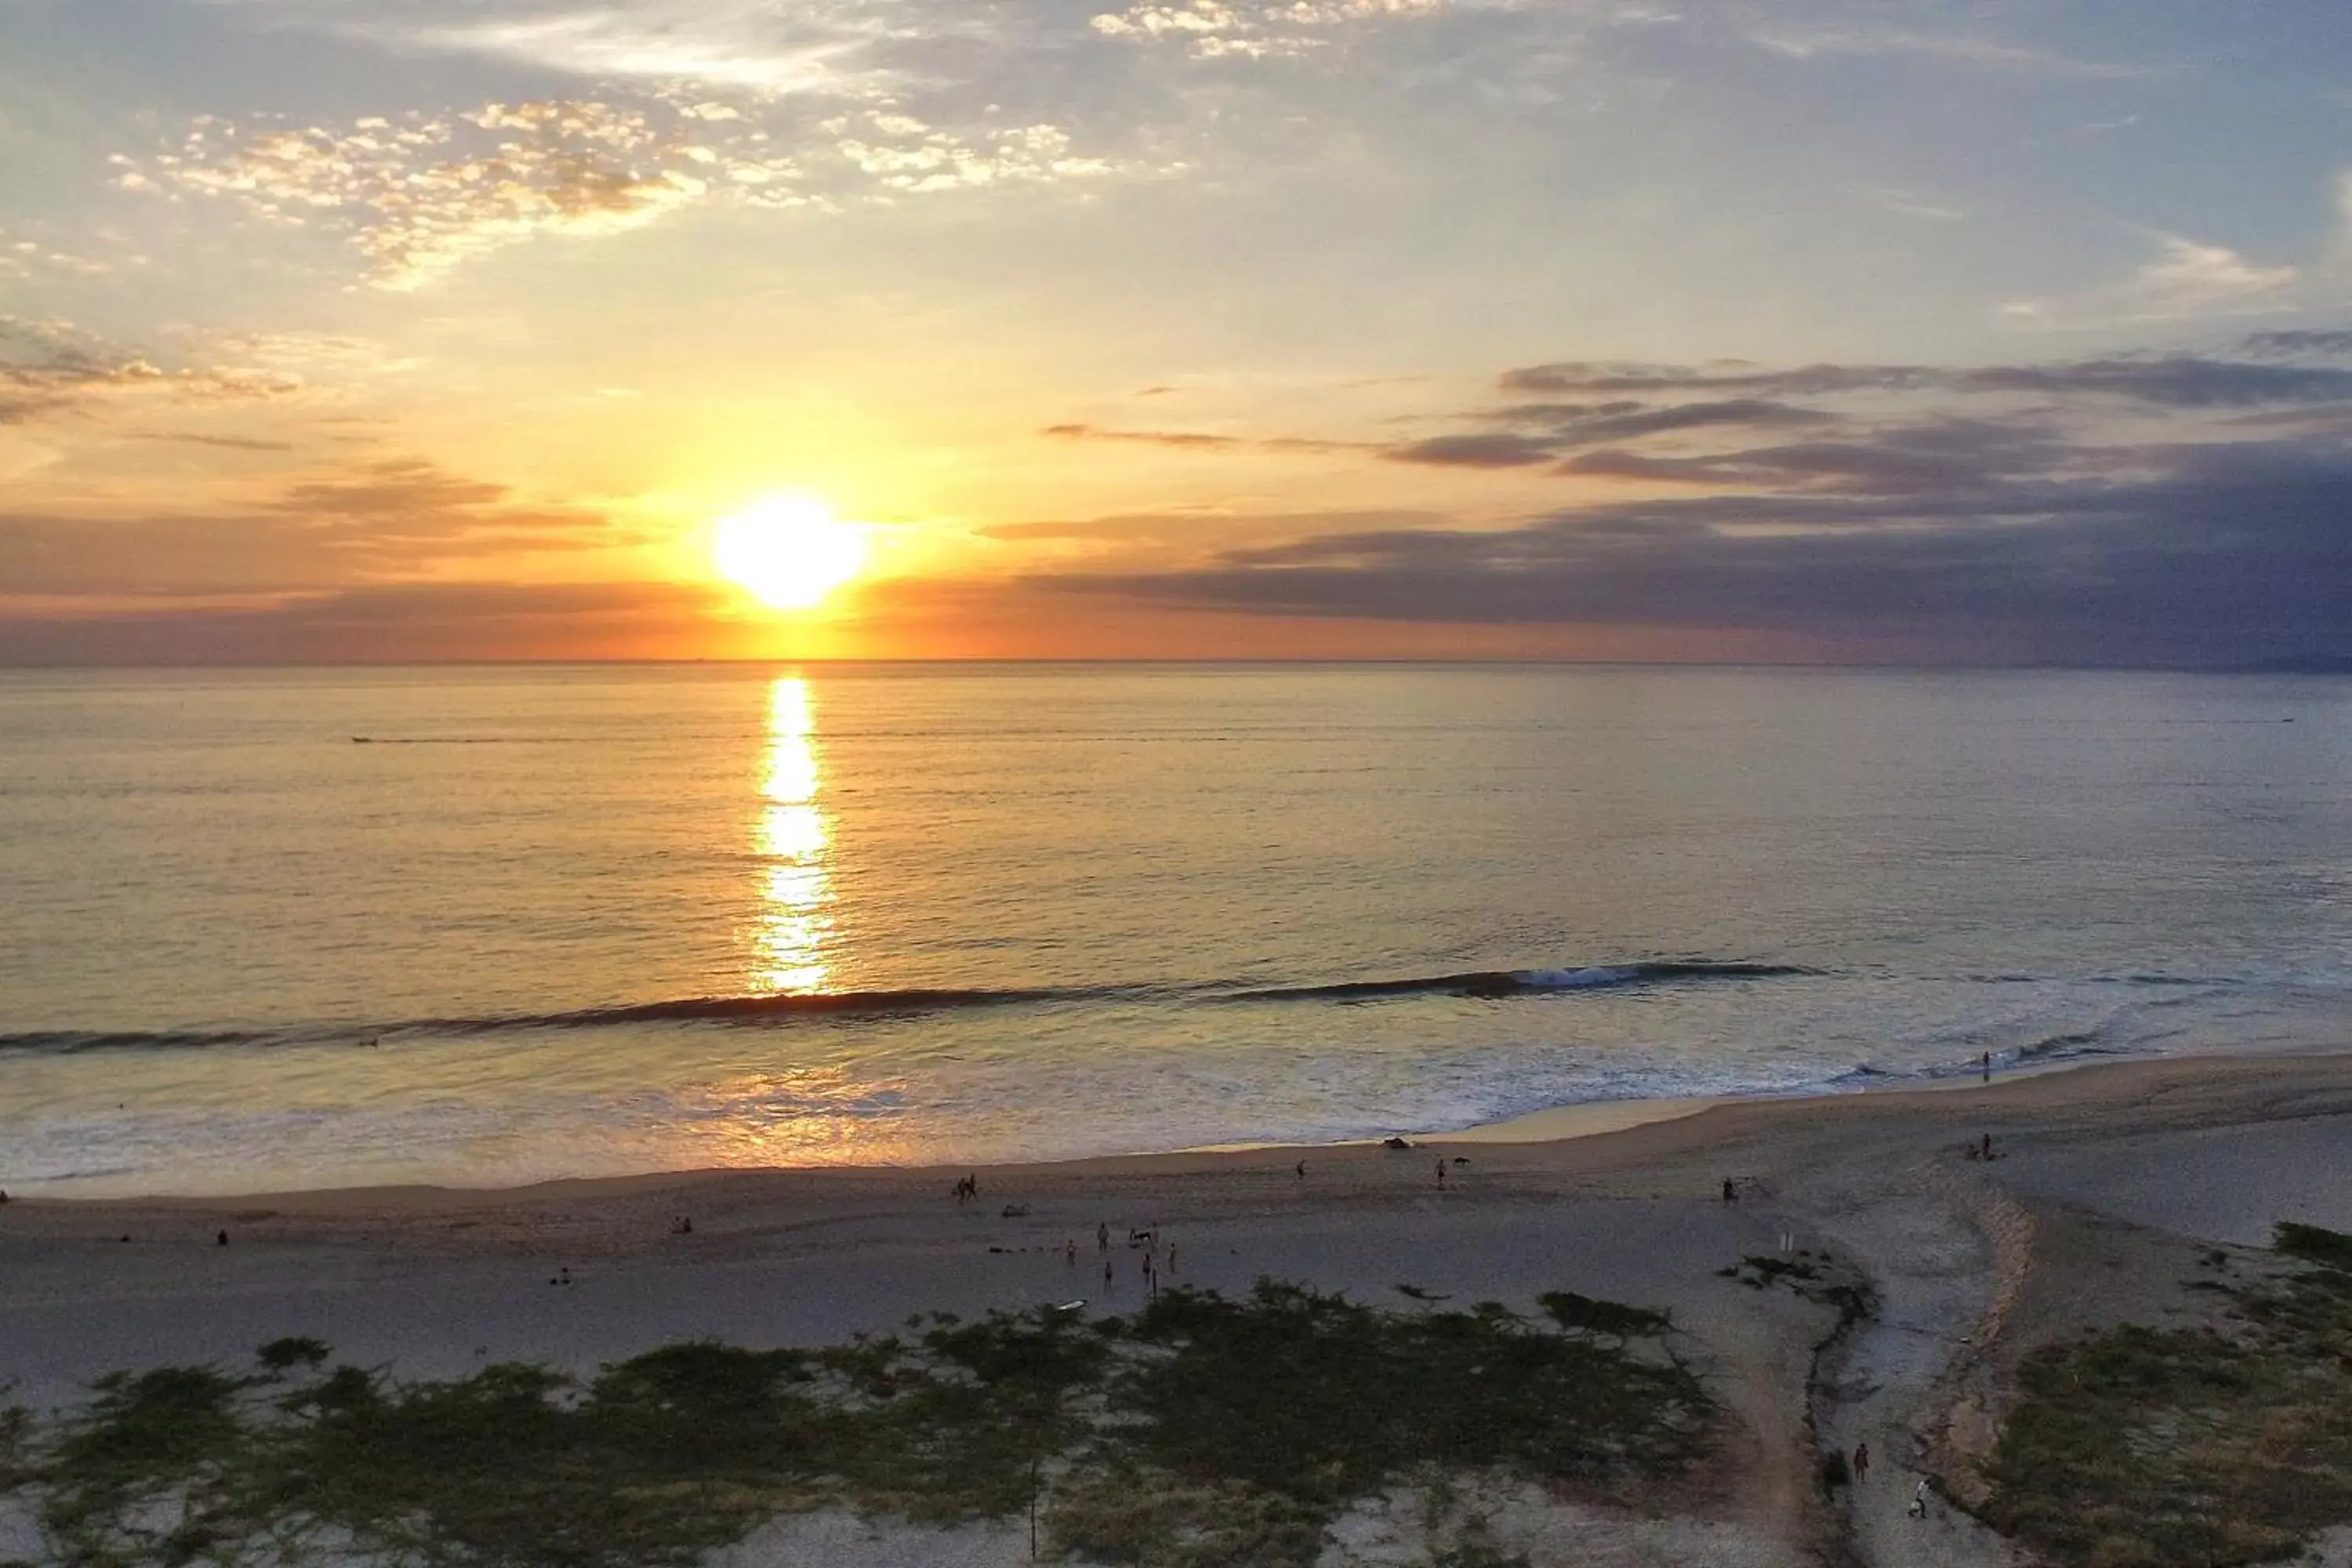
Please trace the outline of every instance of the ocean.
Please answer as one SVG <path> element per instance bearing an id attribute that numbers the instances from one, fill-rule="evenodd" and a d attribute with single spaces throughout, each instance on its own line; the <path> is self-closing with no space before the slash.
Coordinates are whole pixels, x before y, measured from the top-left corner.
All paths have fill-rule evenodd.
<path id="1" fill-rule="evenodd" d="M 21 1195 L 216 1193 L 410 1182 L 478 1184 L 718 1165 L 990 1162 L 1454 1130 L 1563 1103 L 1737 1092 L 1822 1093 L 2072 1058 L 2342 1044 L 2352 986 L 2352 680 L 2320 677 L 1533 667 L 709 666 L 0 672 L 0 1186 Z"/>

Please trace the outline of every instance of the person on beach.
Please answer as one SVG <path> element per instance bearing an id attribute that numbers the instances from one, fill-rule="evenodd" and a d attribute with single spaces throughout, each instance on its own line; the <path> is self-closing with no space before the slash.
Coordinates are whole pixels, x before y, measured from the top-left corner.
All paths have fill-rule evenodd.
<path id="1" fill-rule="evenodd" d="M 1982 1054 L 1980 1060 L 1982 1081 L 1989 1084 L 1990 1073 L 1990 1058 L 1989 1050 Z"/>
<path id="2" fill-rule="evenodd" d="M 1306 1163 L 1302 1158 L 1296 1166 L 1296 1178 L 1303 1182 L 1306 1173 Z"/>
<path id="3" fill-rule="evenodd" d="M 1989 1131 L 1981 1134 L 1980 1157 L 1983 1161 L 1990 1162 L 1993 1159 L 1992 1139 Z"/>
<path id="4" fill-rule="evenodd" d="M 1098 1252 L 1108 1254 L 1109 1234 L 1107 1222 L 1098 1223 L 1097 1233 Z"/>
<path id="5" fill-rule="evenodd" d="M 1918 1482 L 1911 1503 L 1907 1510 L 1910 1517 L 1925 1521 L 1927 1516 L 1929 1489 L 1929 1482 L 1924 1476 Z"/>
<path id="6" fill-rule="evenodd" d="M 1075 1268 L 1077 1255 L 1075 1238 L 1066 1238 L 1066 1260 L 1067 1267 Z"/>
<path id="7" fill-rule="evenodd" d="M 1446 1167 L 1444 1159 L 1440 1158 L 1436 1163 L 1436 1171 L 1437 1185 L 1442 1189 L 1445 1184 Z"/>
<path id="8" fill-rule="evenodd" d="M 1737 1185 L 1735 1178 L 1726 1177 L 1722 1183 L 1722 1200 L 1726 1205 L 1735 1204 L 1738 1200 Z"/>
<path id="9" fill-rule="evenodd" d="M 1852 1467 L 1854 1481 L 1857 1486 L 1866 1479 L 1870 1463 L 1870 1453 L 1867 1443 L 1864 1441 L 1857 1444 L 1853 1457 Z"/>

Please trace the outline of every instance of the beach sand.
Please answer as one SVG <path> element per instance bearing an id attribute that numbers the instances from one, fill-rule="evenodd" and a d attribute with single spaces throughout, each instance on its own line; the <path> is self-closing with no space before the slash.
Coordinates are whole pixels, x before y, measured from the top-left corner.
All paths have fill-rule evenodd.
<path id="1" fill-rule="evenodd" d="M 714 1338 L 751 1346 L 834 1342 L 932 1310 L 964 1313 L 1085 1298 L 1092 1310 L 1131 1310 L 1144 1288 L 1129 1229 L 1155 1224 L 1177 1254 L 1170 1282 L 1238 1291 L 1264 1274 L 1403 1306 L 1396 1287 L 1521 1306 L 1554 1288 L 1671 1310 L 1739 1430 L 1690 1499 L 1652 1518 L 1602 1513 L 1524 1491 L 1484 1500 L 1502 1543 L 1540 1563 L 1796 1563 L 1849 1546 L 1864 1563 L 2008 1563 L 2009 1548 L 1941 1498 L 1924 1521 L 1906 1513 L 1919 1475 L 1965 1502 L 2018 1357 L 2057 1336 L 2105 1321 L 2190 1322 L 2210 1304 L 2180 1286 L 2200 1250 L 2259 1247 L 2280 1217 L 2352 1230 L 2352 1055 L 2145 1059 L 1969 1086 L 1796 1100 L 1701 1102 L 1569 1113 L 1395 1151 L 1376 1145 L 1200 1152 L 978 1170 L 979 1201 L 959 1205 L 947 1171 L 727 1171 L 483 1191 L 408 1188 L 179 1201 L 15 1202 L 0 1207 L 0 1398 L 68 1405 L 107 1370 L 245 1358 L 266 1339 L 315 1335 L 345 1359 L 424 1378 L 522 1358 L 581 1372 L 677 1339 Z M 1025 1562 L 1025 1537 L 1008 1526 L 937 1532 L 831 1514 L 781 1521 L 724 1555 L 733 1564 Z M 1783 1245 L 1829 1251 L 1870 1283 L 1877 1310 L 1843 1334 L 1832 1307 L 1722 1277 L 1745 1256 L 1780 1256 Z M 1339 1531 L 1333 1563 L 1411 1561 L 1414 1508 L 1370 1499 Z M 1867 1483 L 1826 1503 L 1813 1482 L 1821 1451 L 1866 1441 L 1877 1460 Z M 1997 1158 L 1965 1157 L 1989 1131 Z"/>

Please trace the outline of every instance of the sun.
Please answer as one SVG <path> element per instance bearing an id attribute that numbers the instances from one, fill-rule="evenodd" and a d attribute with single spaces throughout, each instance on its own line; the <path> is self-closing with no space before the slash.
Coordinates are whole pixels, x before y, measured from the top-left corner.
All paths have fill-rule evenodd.
<path id="1" fill-rule="evenodd" d="M 811 609 L 859 574 L 867 558 L 867 531 L 863 525 L 840 520 L 822 499 L 808 494 L 780 494 L 763 498 L 740 512 L 718 521 L 713 532 L 713 560 L 720 574 L 767 605 L 781 609 Z"/>

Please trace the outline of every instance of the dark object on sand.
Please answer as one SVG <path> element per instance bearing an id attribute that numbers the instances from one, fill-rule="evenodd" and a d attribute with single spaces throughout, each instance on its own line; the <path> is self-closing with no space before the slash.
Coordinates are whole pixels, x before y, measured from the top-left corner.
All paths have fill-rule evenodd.
<path id="1" fill-rule="evenodd" d="M 1009 1218 L 1025 1217 L 1031 1213 L 1029 1206 L 1024 1205 L 1005 1205 L 1001 1211 L 1001 1217 Z"/>
<path id="2" fill-rule="evenodd" d="M 1306 1163 L 1302 1160 L 1297 1163 L 1296 1169 L 1297 1178 L 1303 1181 L 1306 1173 Z"/>
<path id="3" fill-rule="evenodd" d="M 1737 1183 L 1734 1178 L 1725 1177 L 1721 1187 L 1722 1200 L 1726 1205 L 1737 1203 L 1738 1199 Z"/>
<path id="4" fill-rule="evenodd" d="M 1392 1135 L 1383 1141 L 1382 1147 L 1394 1151 L 1409 1151 L 1415 1146 L 1401 1135 Z"/>
<path id="5" fill-rule="evenodd" d="M 690 1216 L 677 1215 L 672 1222 L 671 1234 L 675 1236 L 692 1235 L 694 1227 Z"/>
<path id="6" fill-rule="evenodd" d="M 216 1246 L 225 1247 L 229 1244 L 228 1234 L 226 1229 L 220 1229 L 216 1235 Z"/>
<path id="7" fill-rule="evenodd" d="M 5 1205 L 9 1201 L 7 1194 L 5 1189 L 0 1189 L 0 1205 Z"/>
<path id="8" fill-rule="evenodd" d="M 1819 1482 L 1825 1495 L 1850 1484 L 1853 1479 L 1846 1458 L 1843 1452 L 1833 1451 L 1822 1457 L 1819 1471 Z"/>

